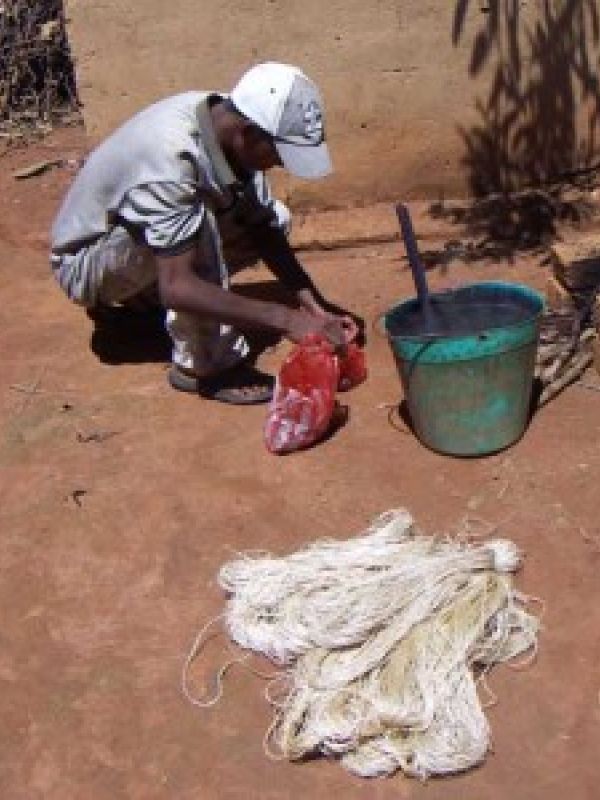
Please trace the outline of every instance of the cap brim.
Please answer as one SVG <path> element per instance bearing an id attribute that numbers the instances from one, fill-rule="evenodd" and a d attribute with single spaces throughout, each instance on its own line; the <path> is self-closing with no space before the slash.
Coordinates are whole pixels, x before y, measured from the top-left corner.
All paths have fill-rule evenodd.
<path id="1" fill-rule="evenodd" d="M 306 146 L 296 145 L 292 143 L 276 141 L 275 145 L 284 167 L 294 176 L 308 179 L 325 177 L 330 174 L 333 170 L 328 148 L 325 142 L 315 146 Z"/>

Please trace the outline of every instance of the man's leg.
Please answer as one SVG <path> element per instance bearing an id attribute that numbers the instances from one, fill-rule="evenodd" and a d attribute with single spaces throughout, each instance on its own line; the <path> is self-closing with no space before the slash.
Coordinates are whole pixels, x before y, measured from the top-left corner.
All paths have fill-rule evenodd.
<path id="1" fill-rule="evenodd" d="M 198 377 L 205 377 L 234 366 L 247 357 L 249 350 L 248 345 L 244 337 L 229 326 L 191 313 L 167 310 L 166 326 L 173 343 L 173 364 L 183 373 Z M 199 278 L 226 289 L 229 289 L 229 274 L 222 254 L 218 233 L 214 229 L 214 222 L 208 216 L 200 231 L 196 246 L 194 268 Z"/>
<path id="2" fill-rule="evenodd" d="M 52 255 L 51 260 L 54 274 L 62 289 L 73 302 L 91 309 L 100 306 L 121 303 L 140 294 L 151 290 L 157 279 L 157 270 L 155 257 L 150 249 L 137 243 L 124 228 L 116 227 L 98 240 L 74 254 Z"/>
<path id="3" fill-rule="evenodd" d="M 228 326 L 207 320 L 203 320 L 192 314 L 167 310 L 166 327 L 173 343 L 172 361 L 181 371 L 192 376 L 204 377 L 232 367 L 244 360 L 250 352 L 245 337 Z"/>
<path id="4" fill-rule="evenodd" d="M 51 262 L 56 279 L 71 300 L 90 309 L 100 306 L 126 302 L 153 288 L 157 279 L 157 268 L 155 256 L 150 249 L 135 242 L 125 229 L 117 228 L 75 255 L 51 256 Z M 229 326 L 188 313 L 167 310 L 166 327 L 173 343 L 172 359 L 173 366 L 169 376 L 171 384 L 176 388 L 187 391 L 201 391 L 196 379 L 219 374 L 243 362 L 249 354 L 249 347 L 244 337 Z M 199 277 L 228 289 L 229 284 L 228 272 L 221 253 L 218 237 L 211 236 L 209 226 L 204 225 L 197 243 L 196 265 Z M 258 391 L 252 396 L 235 400 L 231 392 L 227 402 L 263 402 L 269 398 L 270 386 L 259 375 Z M 246 384 L 251 379 L 252 375 L 246 375 Z"/>
<path id="5" fill-rule="evenodd" d="M 170 384 L 176 389 L 196 393 L 229 403 L 248 404 L 268 401 L 272 395 L 273 378 L 246 364 L 250 349 L 245 337 L 229 325 L 223 324 L 188 313 L 169 310 L 167 314 L 167 329 L 173 341 L 173 365 L 169 373 Z M 223 255 L 220 238 L 212 220 L 207 220 L 199 236 L 196 255 L 196 270 L 200 278 L 220 286 L 224 289 L 229 289 L 229 271 Z"/>
<path id="6" fill-rule="evenodd" d="M 187 313 L 167 311 L 167 329 L 173 340 L 173 363 L 186 373 L 203 377 L 229 368 L 246 359 L 249 354 L 247 339 L 229 326 L 201 319 L 194 315 Z M 198 276 L 225 289 L 229 289 L 229 274 L 257 263 L 258 254 L 247 236 L 235 235 L 235 231 L 217 231 L 213 220 L 208 219 L 199 236 L 196 261 Z M 274 206 L 279 226 L 289 235 L 291 224 L 290 210 L 281 201 L 275 201 Z"/>

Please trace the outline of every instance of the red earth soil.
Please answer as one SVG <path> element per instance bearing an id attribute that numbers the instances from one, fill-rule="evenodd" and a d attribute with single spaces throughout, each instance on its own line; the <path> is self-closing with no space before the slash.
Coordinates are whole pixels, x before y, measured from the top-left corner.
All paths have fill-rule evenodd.
<path id="1" fill-rule="evenodd" d="M 350 421 L 318 447 L 283 458 L 268 454 L 261 439 L 265 408 L 228 408 L 171 390 L 167 384 L 168 344 L 159 330 L 124 326 L 106 337 L 55 286 L 47 262 L 47 231 L 73 171 L 67 164 L 19 182 L 15 170 L 45 159 L 78 159 L 86 147 L 81 129 L 70 129 L 0 157 L 0 263 L 2 356 L 0 474 L 0 606 L 2 618 L 0 657 L 0 796 L 14 800 L 248 799 L 319 798 L 518 800 L 589 800 L 599 796 L 600 686 L 600 522 L 598 492 L 600 469 L 600 394 L 574 385 L 535 416 L 521 442 L 503 453 L 483 459 L 458 460 L 425 449 L 389 409 L 401 400 L 400 382 L 387 343 L 377 331 L 377 315 L 413 291 L 399 242 L 363 242 L 361 246 L 304 252 L 303 259 L 325 294 L 365 315 L 371 332 L 367 346 L 369 381 L 345 397 Z M 195 709 L 182 698 L 179 673 L 195 632 L 224 606 L 215 578 L 220 565 L 238 551 L 261 549 L 282 555 L 320 537 L 345 538 L 363 529 L 379 512 L 396 507 L 407 507 L 425 532 L 488 531 L 513 539 L 527 554 L 518 587 L 543 600 L 543 625 L 538 660 L 523 672 L 499 667 L 489 679 L 499 701 L 489 712 L 494 748 L 483 766 L 462 776 L 422 783 L 402 777 L 365 781 L 347 774 L 334 762 L 318 759 L 302 764 L 270 761 L 261 742 L 271 717 L 260 679 L 240 667 L 228 673 L 223 700 L 211 710 Z M 429 274 L 433 287 L 496 276 L 544 288 L 544 249 L 479 248 L 474 256 L 450 243 L 466 235 L 464 228 L 434 218 L 425 206 L 413 209 L 422 247 L 438 258 Z M 192 672 L 199 693 L 232 650 L 223 636 L 212 641 Z M 275 370 L 290 346 L 282 342 L 263 355 L 261 365 Z M 266 271 L 249 272 L 252 291 L 271 292 Z M 388 209 L 361 212 L 366 233 Z M 335 216 L 337 238 L 343 240 L 348 214 Z M 300 228 L 319 230 L 319 219 L 306 217 Z"/>

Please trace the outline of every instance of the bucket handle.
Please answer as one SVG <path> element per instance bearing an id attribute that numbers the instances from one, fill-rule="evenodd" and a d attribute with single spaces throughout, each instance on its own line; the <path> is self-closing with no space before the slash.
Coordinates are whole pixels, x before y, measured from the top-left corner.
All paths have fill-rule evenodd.
<path id="1" fill-rule="evenodd" d="M 383 322 L 383 318 L 387 312 L 384 310 L 377 313 L 371 325 L 372 331 L 378 335 L 382 338 L 389 339 L 389 336 L 386 331 Z"/>

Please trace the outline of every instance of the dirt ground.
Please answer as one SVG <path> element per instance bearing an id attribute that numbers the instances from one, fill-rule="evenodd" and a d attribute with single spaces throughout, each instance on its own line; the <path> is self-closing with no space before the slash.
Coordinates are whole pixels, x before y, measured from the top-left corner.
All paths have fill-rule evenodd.
<path id="1" fill-rule="evenodd" d="M 129 323 L 105 335 L 56 288 L 47 266 L 47 230 L 72 173 L 68 165 L 19 182 L 12 171 L 45 158 L 77 158 L 85 147 L 81 130 L 71 129 L 0 159 L 0 339 L 2 351 L 0 474 L 0 611 L 2 619 L 0 658 L 0 796 L 12 800 L 282 799 L 308 797 L 500 800 L 589 800 L 599 796 L 600 684 L 600 520 L 597 507 L 600 466 L 600 394 L 577 385 L 535 415 L 523 439 L 511 449 L 486 459 L 462 460 L 437 455 L 423 447 L 389 410 L 401 400 L 400 384 L 386 341 L 374 331 L 368 340 L 369 381 L 347 396 L 349 423 L 315 449 L 282 458 L 267 454 L 262 439 L 263 408 L 228 408 L 173 392 L 167 385 L 168 344 L 157 326 Z M 424 532 L 456 532 L 468 521 L 474 531 L 497 526 L 500 535 L 514 539 L 527 553 L 519 587 L 545 601 L 538 661 L 524 672 L 499 667 L 490 680 L 500 702 L 488 712 L 495 746 L 484 766 L 465 775 L 424 784 L 401 777 L 363 782 L 323 759 L 297 765 L 267 760 L 261 742 L 271 716 L 260 679 L 240 668 L 230 671 L 221 703 L 206 712 L 188 705 L 180 691 L 181 666 L 195 634 L 224 604 L 214 576 L 235 550 L 264 549 L 283 554 L 319 537 L 345 538 L 362 530 L 380 511 L 401 506 L 409 509 Z M 363 314 L 371 326 L 382 311 L 413 292 L 400 245 L 374 238 L 353 248 L 305 251 L 304 261 L 325 293 Z M 414 211 L 422 248 L 439 256 L 430 273 L 433 286 L 497 276 L 543 288 L 547 274 L 542 251 L 456 247 L 465 230 L 432 217 L 423 206 Z M 193 671 L 198 692 L 230 652 L 224 637 L 211 643 Z M 373 230 L 390 209 L 358 212 L 366 230 Z M 263 357 L 261 364 L 276 369 L 288 347 L 282 343 Z M 339 213 L 332 224 L 340 236 L 358 217 Z M 305 241 L 318 241 L 318 221 L 303 220 Z M 259 287 L 268 277 L 260 271 L 249 276 Z"/>

